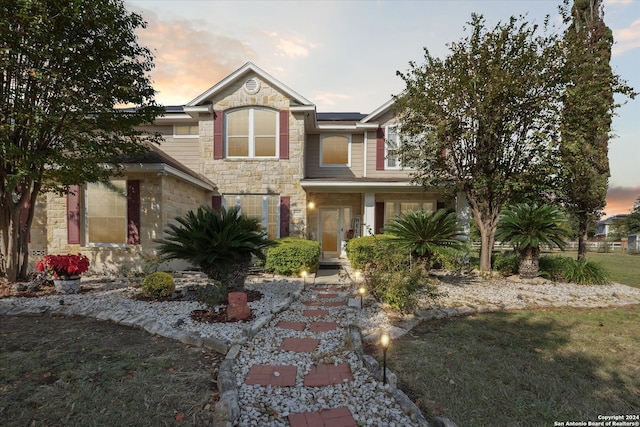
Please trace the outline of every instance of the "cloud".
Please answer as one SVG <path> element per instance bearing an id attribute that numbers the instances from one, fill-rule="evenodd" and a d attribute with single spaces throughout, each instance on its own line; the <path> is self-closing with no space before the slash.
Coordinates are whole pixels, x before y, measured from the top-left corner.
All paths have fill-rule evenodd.
<path id="1" fill-rule="evenodd" d="M 257 55 L 247 41 L 221 34 L 217 34 L 207 29 L 199 29 L 200 26 L 205 27 L 206 23 L 201 21 L 174 19 L 162 20 L 153 12 L 145 10 L 144 14 L 149 26 L 138 33 L 140 43 L 150 48 L 155 54 L 155 68 L 150 72 L 154 87 L 158 92 L 155 99 L 164 105 L 185 104 L 234 71 L 248 60 Z"/>
<path id="2" fill-rule="evenodd" d="M 640 186 L 634 187 L 610 187 L 607 193 L 605 212 L 607 217 L 612 215 L 630 213 L 636 200 L 640 197 Z"/>
<path id="3" fill-rule="evenodd" d="M 309 49 L 314 49 L 316 45 L 299 37 L 288 35 L 283 36 L 275 32 L 266 33 L 271 39 L 276 49 L 275 55 L 292 58 L 301 57 L 309 57 Z"/>
<path id="4" fill-rule="evenodd" d="M 315 92 L 313 96 L 314 103 L 318 106 L 318 110 L 327 110 L 326 106 L 332 106 L 337 105 L 337 101 L 352 100 L 353 96 L 341 93 L 327 92 Z"/>
<path id="5" fill-rule="evenodd" d="M 614 39 L 616 42 L 612 49 L 612 55 L 618 55 L 630 50 L 640 47 L 640 19 L 633 22 L 628 28 L 618 29 L 614 30 Z"/>

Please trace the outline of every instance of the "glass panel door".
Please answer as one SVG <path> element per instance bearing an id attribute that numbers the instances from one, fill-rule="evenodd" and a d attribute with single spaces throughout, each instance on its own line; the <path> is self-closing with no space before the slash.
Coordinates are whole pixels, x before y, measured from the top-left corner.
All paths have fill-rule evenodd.
<path id="1" fill-rule="evenodd" d="M 337 253 L 338 249 L 338 218 L 339 214 L 338 209 L 320 209 L 320 227 L 322 250 L 324 252 L 333 252 Z"/>

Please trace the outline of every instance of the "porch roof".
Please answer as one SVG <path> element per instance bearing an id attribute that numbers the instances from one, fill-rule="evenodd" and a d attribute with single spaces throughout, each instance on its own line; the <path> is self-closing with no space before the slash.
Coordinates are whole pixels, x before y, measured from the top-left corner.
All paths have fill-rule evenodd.
<path id="1" fill-rule="evenodd" d="M 422 187 L 412 182 L 407 178 L 354 178 L 308 178 L 300 181 L 301 186 L 306 190 L 333 192 L 351 192 L 378 191 L 391 191 L 412 192 L 425 191 Z"/>

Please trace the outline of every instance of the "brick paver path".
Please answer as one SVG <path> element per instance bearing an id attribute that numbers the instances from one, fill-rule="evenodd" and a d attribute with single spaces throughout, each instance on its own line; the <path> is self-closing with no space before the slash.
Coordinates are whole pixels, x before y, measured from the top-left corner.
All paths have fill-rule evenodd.
<path id="1" fill-rule="evenodd" d="M 258 385 L 265 386 L 269 385 L 274 386 L 295 386 L 297 371 L 297 366 L 277 365 L 253 365 L 250 370 L 245 380 L 245 384 L 252 385 Z"/>
<path id="2" fill-rule="evenodd" d="M 314 310 L 303 310 L 303 316 L 308 317 L 320 317 L 325 316 L 329 314 L 329 310 L 321 309 L 316 309 Z"/>
<path id="3" fill-rule="evenodd" d="M 311 412 L 296 414 L 292 414 L 288 416 L 288 420 L 291 427 L 358 427 L 358 425 L 349 411 L 348 408 L 342 407 L 340 408 L 326 410 L 319 412 Z"/>
<path id="4" fill-rule="evenodd" d="M 318 387 L 343 383 L 353 381 L 353 378 L 349 364 L 342 364 L 332 365 L 324 364 L 322 365 L 317 365 L 311 366 L 310 372 L 304 377 L 304 385 L 308 387 Z"/>
<path id="5" fill-rule="evenodd" d="M 329 331 L 334 330 L 340 327 L 340 324 L 336 322 L 312 322 L 309 328 L 310 332 L 325 332 Z"/>
<path id="6" fill-rule="evenodd" d="M 283 337 L 282 342 L 276 350 L 304 353 L 314 353 L 321 342 L 323 335 L 311 335 L 326 333 L 340 328 L 340 323 L 335 321 L 318 321 L 312 318 L 330 316 L 330 308 L 347 306 L 347 302 L 344 296 L 344 289 L 322 287 L 310 291 L 311 300 L 303 302 L 298 306 L 303 316 L 311 318 L 307 322 L 301 321 L 280 320 L 274 325 L 282 331 Z M 290 427 L 357 427 L 358 425 L 347 406 L 329 409 L 322 409 L 312 412 L 289 414 L 287 418 Z M 252 365 L 245 379 L 245 383 L 249 385 L 295 387 L 298 373 L 297 366 L 275 365 Z M 349 363 L 336 363 L 312 365 L 309 372 L 303 377 L 304 387 L 323 387 L 353 382 L 353 376 Z M 305 331 L 306 338 L 290 335 Z M 304 309 L 305 306 L 314 308 Z"/>
<path id="7" fill-rule="evenodd" d="M 285 338 L 279 348 L 280 350 L 298 352 L 306 352 L 310 353 L 314 351 L 317 346 L 320 342 L 320 339 L 308 338 Z"/>

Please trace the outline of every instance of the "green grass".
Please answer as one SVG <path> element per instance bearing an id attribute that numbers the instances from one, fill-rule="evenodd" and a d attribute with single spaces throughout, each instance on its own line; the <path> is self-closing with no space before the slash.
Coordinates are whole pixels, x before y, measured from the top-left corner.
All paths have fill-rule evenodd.
<path id="1" fill-rule="evenodd" d="M 640 306 L 607 309 L 570 309 L 506 312 L 424 322 L 392 345 L 389 351 L 389 367 L 398 375 L 399 385 L 418 405 L 427 416 L 446 416 L 464 427 L 553 425 L 554 421 L 597 421 L 598 414 L 637 414 L 640 407 L 640 327 Z"/>
<path id="2" fill-rule="evenodd" d="M 602 252 L 588 252 L 587 259 L 600 263 L 606 269 L 611 281 L 635 287 L 640 287 L 640 255 L 632 255 L 620 252 L 600 253 Z M 575 251 L 571 252 L 567 251 L 562 254 L 569 257 L 576 258 L 577 254 Z"/>

